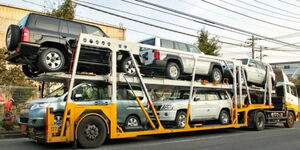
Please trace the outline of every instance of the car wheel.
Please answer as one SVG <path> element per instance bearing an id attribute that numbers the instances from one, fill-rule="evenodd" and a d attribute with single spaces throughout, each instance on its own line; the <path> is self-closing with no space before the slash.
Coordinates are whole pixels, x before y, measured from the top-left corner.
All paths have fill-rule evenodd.
<path id="1" fill-rule="evenodd" d="M 86 148 L 93 148 L 98 147 L 103 144 L 107 136 L 107 131 L 106 126 L 103 120 L 98 117 L 94 116 L 89 116 L 85 118 L 80 122 L 80 123 L 77 130 L 78 139 L 77 139 L 79 144 L 83 147 Z"/>
<path id="2" fill-rule="evenodd" d="M 171 62 L 167 64 L 166 73 L 167 77 L 169 77 L 171 79 L 175 80 L 179 78 L 180 74 L 180 70 L 179 66 L 175 63 L 173 62 Z"/>
<path id="3" fill-rule="evenodd" d="M 48 72 L 54 72 L 61 71 L 65 64 L 65 58 L 62 52 L 55 48 L 48 48 L 44 50 L 43 50 L 39 57 L 39 62 L 43 71 Z"/>
<path id="4" fill-rule="evenodd" d="M 222 125 L 226 125 L 230 123 L 230 115 L 228 111 L 226 110 L 222 110 L 220 113 L 219 117 L 219 121 Z"/>
<path id="5" fill-rule="evenodd" d="M 184 128 L 186 124 L 186 112 L 182 111 L 178 111 L 180 112 L 177 112 L 175 122 L 177 128 Z"/>
<path id="6" fill-rule="evenodd" d="M 215 67 L 215 69 L 214 67 L 211 73 L 211 80 L 212 82 L 216 81 L 221 83 L 222 82 L 223 74 L 222 76 L 222 71 L 218 68 Z"/>
<path id="7" fill-rule="evenodd" d="M 10 25 L 8 28 L 6 35 L 6 46 L 9 51 L 13 51 L 14 50 L 17 48 L 20 41 L 21 32 L 19 26 L 15 25 Z"/>
<path id="8" fill-rule="evenodd" d="M 128 117 L 127 118 L 125 122 L 125 126 L 128 127 L 136 127 L 141 125 L 139 118 L 135 116 L 132 115 Z"/>
<path id="9" fill-rule="evenodd" d="M 286 120 L 286 124 L 285 122 L 284 125 L 286 128 L 292 128 L 294 124 L 295 120 L 294 114 L 290 111 L 289 110 L 288 115 Z"/>
<path id="10" fill-rule="evenodd" d="M 263 130 L 265 127 L 265 115 L 261 112 L 257 112 L 254 118 L 254 129 L 258 131 Z"/>
<path id="11" fill-rule="evenodd" d="M 135 69 L 134 64 L 130 57 L 127 57 L 123 59 L 122 64 L 122 71 L 127 74 L 130 75 L 134 76 L 136 74 L 136 70 Z"/>
<path id="12" fill-rule="evenodd" d="M 22 65 L 22 70 L 23 72 L 26 76 L 32 78 L 30 77 L 35 77 L 42 72 L 40 72 L 40 71 L 33 68 L 29 65 Z"/>

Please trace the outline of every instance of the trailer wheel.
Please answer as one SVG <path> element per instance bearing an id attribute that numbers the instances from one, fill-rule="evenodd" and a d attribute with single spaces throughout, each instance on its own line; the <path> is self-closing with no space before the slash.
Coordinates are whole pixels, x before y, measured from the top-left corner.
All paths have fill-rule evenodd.
<path id="1" fill-rule="evenodd" d="M 94 116 L 88 116 L 80 122 L 77 132 L 78 137 L 78 141 L 81 146 L 85 148 L 93 148 L 98 147 L 103 144 L 107 136 L 107 131 L 106 126 L 103 120 L 98 117 Z"/>
<path id="2" fill-rule="evenodd" d="M 264 129 L 265 127 L 265 117 L 264 113 L 260 112 L 257 112 L 254 117 L 254 130 L 260 131 Z"/>
<path id="3" fill-rule="evenodd" d="M 184 128 L 186 124 L 186 112 L 182 111 L 178 111 L 176 116 L 175 123 L 177 128 Z"/>
<path id="4" fill-rule="evenodd" d="M 294 124 L 295 120 L 294 114 L 290 111 L 288 112 L 288 116 L 286 120 L 286 124 L 285 122 L 284 125 L 286 128 L 292 128 Z"/>
<path id="5" fill-rule="evenodd" d="M 218 118 L 219 122 L 223 125 L 226 125 L 230 123 L 230 116 L 228 111 L 227 110 L 223 110 L 220 112 L 219 119 Z"/>

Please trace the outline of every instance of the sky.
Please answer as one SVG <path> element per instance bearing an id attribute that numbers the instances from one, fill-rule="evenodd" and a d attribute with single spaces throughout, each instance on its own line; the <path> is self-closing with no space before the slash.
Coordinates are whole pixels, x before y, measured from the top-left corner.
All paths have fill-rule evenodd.
<path id="1" fill-rule="evenodd" d="M 259 47 L 262 47 L 262 51 L 263 61 L 269 63 L 291 61 L 300 61 L 300 0 L 209 0 L 210 4 L 201 0 L 144 0 L 146 1 L 170 8 L 189 14 L 210 20 L 257 34 L 272 38 L 289 43 L 295 43 L 299 42 L 299 47 L 288 46 L 268 41 L 261 39 L 255 40 L 256 48 L 255 57 L 259 57 Z M 245 46 L 249 46 L 249 40 L 252 35 L 243 35 L 202 24 L 179 17 L 166 14 L 150 9 L 145 8 L 128 3 L 121 0 L 85 0 L 85 2 L 94 3 L 93 7 L 115 13 L 139 20 L 169 28 L 174 30 L 188 33 L 196 36 L 198 31 L 204 28 L 210 33 L 210 38 L 217 36 L 219 40 Z M 76 6 L 76 18 L 86 20 L 127 28 L 125 40 L 135 42 L 155 36 L 188 43 L 195 43 L 197 38 L 160 29 L 131 21 L 93 10 L 80 6 Z M 63 2 L 60 0 L 0 0 L 0 3 L 31 9 L 42 11 L 54 7 Z M 244 58 L 251 57 L 251 47 L 242 47 L 234 45 L 220 44 L 221 48 L 220 52 L 223 57 L 236 58 Z M 184 28 L 160 22 L 147 19 L 124 13 L 117 12 L 110 9 L 101 8 L 99 5 L 157 19 L 173 23 L 187 28 Z M 139 4 L 143 4 L 132 0 L 127 0 Z M 276 50 L 267 50 L 272 48 L 276 48 Z"/>

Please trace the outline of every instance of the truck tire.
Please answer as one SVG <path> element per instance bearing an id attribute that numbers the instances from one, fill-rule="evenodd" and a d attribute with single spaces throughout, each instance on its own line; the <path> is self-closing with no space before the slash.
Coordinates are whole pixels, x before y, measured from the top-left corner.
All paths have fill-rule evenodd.
<path id="1" fill-rule="evenodd" d="M 122 61 L 122 72 L 127 73 L 125 74 L 130 75 L 132 76 L 136 75 L 136 71 L 134 65 L 134 64 L 129 56 L 125 57 Z"/>
<path id="2" fill-rule="evenodd" d="M 286 121 L 284 124 L 284 127 L 288 128 L 292 128 L 294 124 L 295 120 L 295 118 L 293 112 L 289 111 L 288 114 Z"/>
<path id="3" fill-rule="evenodd" d="M 211 77 L 210 78 L 211 82 L 217 81 L 217 82 L 221 83 L 223 78 L 223 76 L 222 72 L 219 68 L 215 67 L 214 67 L 211 73 Z"/>
<path id="4" fill-rule="evenodd" d="M 178 65 L 179 64 L 177 64 L 173 62 L 169 62 L 167 65 L 166 72 L 167 77 L 171 79 L 176 80 L 180 77 L 180 69 Z"/>
<path id="5" fill-rule="evenodd" d="M 41 67 L 41 69 L 45 72 L 57 72 L 61 71 L 65 64 L 65 57 L 61 51 L 55 48 L 45 48 L 47 49 L 43 50 L 39 56 L 39 63 Z"/>
<path id="6" fill-rule="evenodd" d="M 6 46 L 9 51 L 12 51 L 16 49 L 17 48 L 20 41 L 21 33 L 20 29 L 18 25 L 13 25 L 13 24 L 9 26 L 6 34 Z"/>
<path id="7" fill-rule="evenodd" d="M 259 111 L 258 113 L 257 111 L 254 117 L 254 121 L 253 119 L 254 123 L 253 121 L 254 125 L 253 123 L 254 130 L 259 131 L 263 130 L 265 127 L 265 117 L 264 113 Z"/>
<path id="8" fill-rule="evenodd" d="M 26 76 L 32 78 L 30 77 L 35 77 L 42 72 L 40 72 L 40 71 L 33 68 L 29 65 L 22 65 L 22 70 L 23 72 Z"/>
<path id="9" fill-rule="evenodd" d="M 218 119 L 220 123 L 220 124 L 225 125 L 229 124 L 230 122 L 230 115 L 228 111 L 226 110 L 222 110 L 219 115 L 219 119 Z"/>
<path id="10" fill-rule="evenodd" d="M 78 127 L 77 132 L 78 137 L 77 139 L 79 144 L 84 148 L 93 148 L 98 147 L 103 144 L 107 136 L 107 131 L 106 126 L 103 120 L 96 116 L 88 116 L 81 121 Z"/>
<path id="11" fill-rule="evenodd" d="M 186 124 L 186 112 L 182 111 L 178 111 L 176 115 L 175 124 L 177 128 L 184 128 Z"/>

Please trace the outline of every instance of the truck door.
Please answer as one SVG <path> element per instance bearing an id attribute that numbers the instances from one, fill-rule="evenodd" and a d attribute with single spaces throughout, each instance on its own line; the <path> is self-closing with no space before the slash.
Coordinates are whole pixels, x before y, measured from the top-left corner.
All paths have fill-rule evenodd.
<path id="1" fill-rule="evenodd" d="M 191 104 L 191 110 L 190 117 L 191 115 L 191 120 L 199 120 L 204 119 L 203 117 L 205 116 L 204 113 L 205 115 L 207 108 L 208 110 L 207 106 L 206 95 L 201 91 L 197 91 Z"/>

